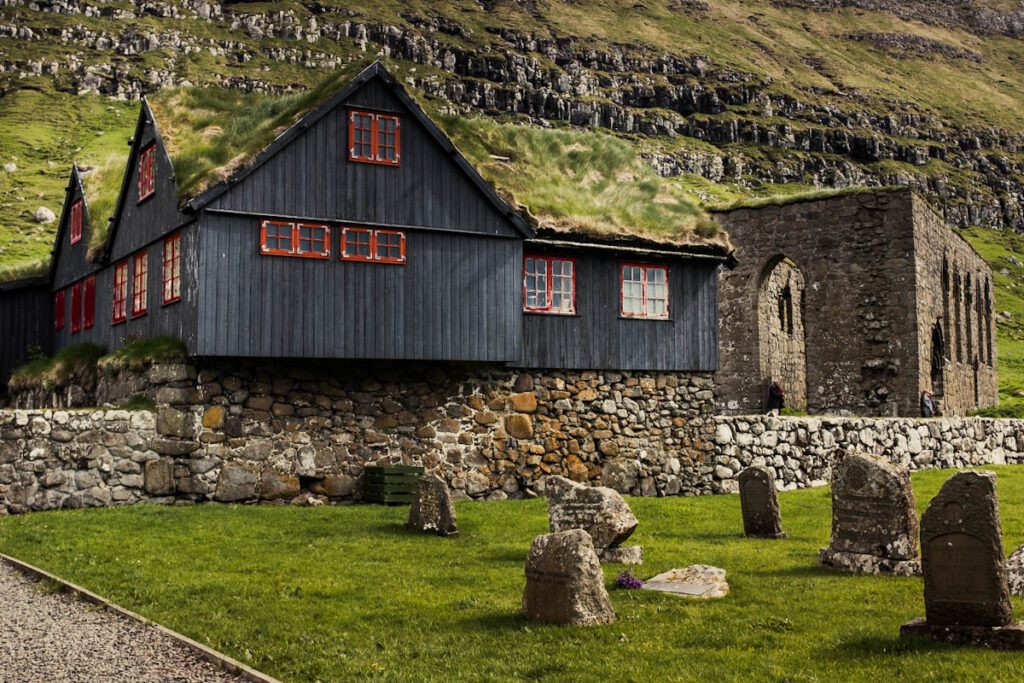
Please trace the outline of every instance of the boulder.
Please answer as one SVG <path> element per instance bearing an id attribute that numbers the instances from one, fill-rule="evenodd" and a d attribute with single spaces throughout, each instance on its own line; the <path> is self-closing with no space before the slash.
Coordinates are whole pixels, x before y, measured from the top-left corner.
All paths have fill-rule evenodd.
<path id="1" fill-rule="evenodd" d="M 144 489 L 148 495 L 163 496 L 174 494 L 175 489 L 173 466 L 173 461 L 168 458 L 155 459 L 145 462 L 144 481 Z"/>
<path id="2" fill-rule="evenodd" d="M 525 568 L 526 582 L 522 603 L 524 615 L 531 621 L 554 624 L 575 625 L 593 625 L 608 624 L 615 621 L 615 613 L 604 585 L 601 567 L 590 536 L 582 529 L 570 529 L 541 536 L 535 539 L 530 549 Z"/>
<path id="3" fill-rule="evenodd" d="M 244 465 L 232 462 L 228 462 L 222 466 L 214 495 L 215 500 L 222 502 L 232 502 L 254 498 L 257 492 L 258 478 L 257 472 Z"/>
<path id="4" fill-rule="evenodd" d="M 272 470 L 264 470 L 261 477 L 260 498 L 266 500 L 288 499 L 292 498 L 300 493 L 300 483 L 298 477 L 291 475 L 282 474 Z"/>

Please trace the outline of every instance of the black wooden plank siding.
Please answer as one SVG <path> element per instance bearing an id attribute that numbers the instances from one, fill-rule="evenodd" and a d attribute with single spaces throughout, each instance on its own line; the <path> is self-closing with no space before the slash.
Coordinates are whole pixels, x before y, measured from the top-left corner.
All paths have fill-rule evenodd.
<path id="1" fill-rule="evenodd" d="M 336 225 L 332 225 L 330 260 L 269 256 L 259 254 L 259 218 L 204 212 L 201 227 L 200 267 L 203 274 L 199 293 L 197 355 L 210 356 L 413 359 L 481 361 L 518 361 L 523 337 L 520 304 L 522 245 L 521 240 L 432 231 L 406 230 L 407 262 L 403 265 L 341 261 L 337 258 L 340 241 Z"/>
<path id="2" fill-rule="evenodd" d="M 179 211 L 179 203 L 173 170 L 170 160 L 151 122 L 143 127 L 138 143 L 133 149 L 130 160 L 130 172 L 126 180 L 124 201 L 110 252 L 110 262 L 120 260 L 136 252 L 145 245 L 166 234 L 186 221 L 186 217 Z M 138 201 L 139 153 L 153 143 L 157 144 L 155 193 L 141 202 Z"/>
<path id="3" fill-rule="evenodd" d="M 65 325 L 62 331 L 53 331 L 54 348 L 58 349 L 70 343 L 93 342 L 112 350 L 118 348 L 131 338 L 169 336 L 183 341 L 190 350 L 194 348 L 196 331 L 195 306 L 199 273 L 195 223 L 181 230 L 181 301 L 166 305 L 162 303 L 162 276 L 163 238 L 159 239 L 144 248 L 149 253 L 147 279 L 148 304 L 146 314 L 133 318 L 131 312 L 134 262 L 129 258 L 129 281 L 127 305 L 128 319 L 116 325 L 112 324 L 114 267 L 124 259 L 114 261 L 95 272 L 96 280 L 95 323 L 93 328 L 72 334 L 71 317 L 71 283 L 62 288 L 65 292 Z M 52 311 L 54 298 L 52 293 L 47 307 Z M 50 312 L 51 328 L 53 317 Z"/>
<path id="4" fill-rule="evenodd" d="M 44 281 L 31 284 L 7 283 L 0 287 L 0 395 L 5 393 L 11 371 L 28 362 L 30 348 L 37 347 L 45 353 L 51 352 L 51 331 L 53 323 L 53 306 L 48 285 Z"/>
<path id="5" fill-rule="evenodd" d="M 646 263 L 668 263 L 670 320 L 650 320 L 628 319 L 620 316 L 620 265 L 625 262 L 636 263 L 636 258 L 582 251 L 571 254 L 576 260 L 577 314 L 572 316 L 524 313 L 524 349 L 522 366 L 538 368 L 643 370 L 680 371 L 715 371 L 718 365 L 717 264 L 700 260 L 642 261 Z"/>
<path id="6" fill-rule="evenodd" d="M 448 154 L 387 87 L 377 81 L 372 81 L 351 96 L 348 105 L 397 113 L 401 122 L 401 164 L 397 167 L 348 161 L 347 107 L 343 104 L 315 122 L 307 130 L 211 204 L 209 208 L 288 216 L 313 217 L 384 226 L 414 226 L 506 236 L 519 234 L 510 222 L 451 159 Z"/>

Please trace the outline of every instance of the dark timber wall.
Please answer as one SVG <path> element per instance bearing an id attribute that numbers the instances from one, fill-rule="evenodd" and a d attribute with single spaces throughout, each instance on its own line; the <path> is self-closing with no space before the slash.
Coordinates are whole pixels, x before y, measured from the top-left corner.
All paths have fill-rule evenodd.
<path id="1" fill-rule="evenodd" d="M 159 239 L 145 248 L 149 251 L 147 281 L 148 302 L 147 313 L 138 317 L 132 317 L 131 310 L 134 262 L 129 262 L 128 272 L 129 280 L 127 305 L 128 319 L 116 325 L 112 324 L 113 273 L 116 262 L 112 262 L 96 272 L 95 326 L 72 335 L 71 328 L 71 294 L 68 288 L 65 295 L 65 325 L 63 330 L 53 332 L 56 349 L 71 343 L 93 342 L 112 350 L 122 346 L 129 338 L 168 336 L 182 340 L 190 350 L 194 347 L 196 336 L 196 295 L 198 278 L 197 265 L 197 236 L 194 223 L 181 231 L 181 301 L 166 305 L 162 305 L 162 258 L 163 240 Z M 51 296 L 50 310 L 53 305 Z"/>
<path id="2" fill-rule="evenodd" d="M 401 115 L 401 166 L 393 167 L 349 161 L 347 157 L 348 131 L 346 105 L 336 107 L 230 191 L 213 202 L 211 208 L 310 218 L 345 220 L 352 223 L 399 227 L 416 226 L 499 235 L 517 235 L 515 228 L 478 189 L 389 89 L 374 79 L 353 94 L 347 104 Z"/>
<path id="3" fill-rule="evenodd" d="M 52 350 L 50 334 L 53 310 L 48 286 L 43 279 L 33 281 L 13 282 L 0 285 L 0 395 L 5 393 L 10 372 L 29 360 L 29 347 L 38 346 L 45 354 Z"/>
<path id="4" fill-rule="evenodd" d="M 196 356 L 233 356 L 465 360 L 474 361 L 513 361 L 519 358 L 522 335 L 521 290 L 522 244 L 521 240 L 407 229 L 407 262 L 403 265 L 338 261 L 339 235 L 335 225 L 331 232 L 331 260 L 267 256 L 259 254 L 259 218 L 204 213 L 201 221 L 199 316 Z"/>
<path id="5" fill-rule="evenodd" d="M 579 251 L 571 254 L 576 260 L 576 316 L 524 313 L 524 366 L 539 368 L 702 371 L 715 371 L 718 363 L 717 286 L 718 263 L 693 260 L 658 261 L 646 259 L 644 263 L 664 263 L 669 265 L 669 320 L 645 320 L 625 318 L 620 315 L 620 267 L 623 262 L 634 263 L 636 259 L 590 251 Z M 557 253 L 528 248 L 528 253 Z"/>
<path id="6" fill-rule="evenodd" d="M 111 227 L 114 234 L 109 256 L 111 262 L 122 260 L 181 225 L 186 219 L 180 212 L 173 168 L 152 121 L 145 117 L 150 116 L 148 107 L 143 107 L 141 114 L 143 120 L 136 133 L 137 143 L 133 147 L 128 164 L 129 172 L 126 178 L 120 213 L 116 218 L 118 224 Z M 138 200 L 139 154 L 154 142 L 157 147 L 155 167 L 156 171 L 155 193 L 142 201 Z"/>

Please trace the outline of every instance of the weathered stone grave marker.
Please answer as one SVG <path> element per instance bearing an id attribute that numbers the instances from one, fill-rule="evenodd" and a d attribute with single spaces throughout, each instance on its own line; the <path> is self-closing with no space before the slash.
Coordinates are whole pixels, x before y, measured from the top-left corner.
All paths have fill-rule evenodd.
<path id="1" fill-rule="evenodd" d="M 681 596 L 705 599 L 719 598 L 728 595 L 730 589 L 724 569 L 706 565 L 692 565 L 681 569 L 673 569 L 659 574 L 644 582 L 642 589 L 670 593 Z"/>
<path id="2" fill-rule="evenodd" d="M 918 527 L 915 502 L 908 471 L 877 457 L 864 454 L 848 454 L 837 467 L 832 478 L 832 533 L 830 546 L 821 550 L 818 561 L 823 566 L 853 573 L 884 574 L 908 576 L 921 574 L 918 556 Z"/>
<path id="3" fill-rule="evenodd" d="M 533 541 L 525 567 L 526 584 L 523 596 L 523 611 L 528 620 L 546 623 L 574 625 L 595 625 L 613 623 L 616 617 L 603 581 L 603 573 L 591 538 L 587 532 L 580 529 L 571 529 L 540 536 Z"/>
<path id="4" fill-rule="evenodd" d="M 995 483 L 995 475 L 990 472 L 959 472 L 946 481 L 923 515 L 921 523 L 921 536 L 925 607 L 926 616 L 903 625 L 900 632 L 902 637 L 926 635 L 942 641 L 980 645 L 1001 649 L 1024 649 L 1024 623 L 1013 622 Z"/>
<path id="5" fill-rule="evenodd" d="M 1024 544 L 1015 550 L 1010 556 L 1007 561 L 1008 579 L 1009 589 L 1012 595 L 1024 596 Z"/>
<path id="6" fill-rule="evenodd" d="M 607 487 L 592 487 L 580 484 L 560 476 L 553 476 L 546 479 L 546 495 L 548 499 L 549 525 L 552 532 L 574 529 L 583 529 L 590 535 L 598 555 L 602 561 L 629 564 L 641 564 L 643 555 L 641 546 L 621 547 L 621 543 L 631 535 L 639 523 L 628 505 L 619 493 Z"/>
<path id="7" fill-rule="evenodd" d="M 411 504 L 407 527 L 413 530 L 432 532 L 441 535 L 448 536 L 458 534 L 454 508 L 448 487 L 445 481 L 435 474 L 426 474 L 421 477 L 418 487 L 416 496 Z"/>
<path id="8" fill-rule="evenodd" d="M 782 529 L 778 500 L 775 488 L 772 472 L 764 466 L 752 466 L 743 470 L 738 477 L 744 532 L 746 536 L 764 538 L 783 538 L 787 535 Z"/>

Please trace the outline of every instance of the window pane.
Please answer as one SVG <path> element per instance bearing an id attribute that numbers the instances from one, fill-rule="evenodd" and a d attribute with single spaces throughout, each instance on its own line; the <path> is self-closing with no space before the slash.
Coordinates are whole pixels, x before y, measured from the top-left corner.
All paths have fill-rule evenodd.
<path id="1" fill-rule="evenodd" d="M 548 309 L 547 277 L 547 263 L 546 259 L 527 258 L 526 263 L 525 288 L 526 307 L 536 309 Z"/>

